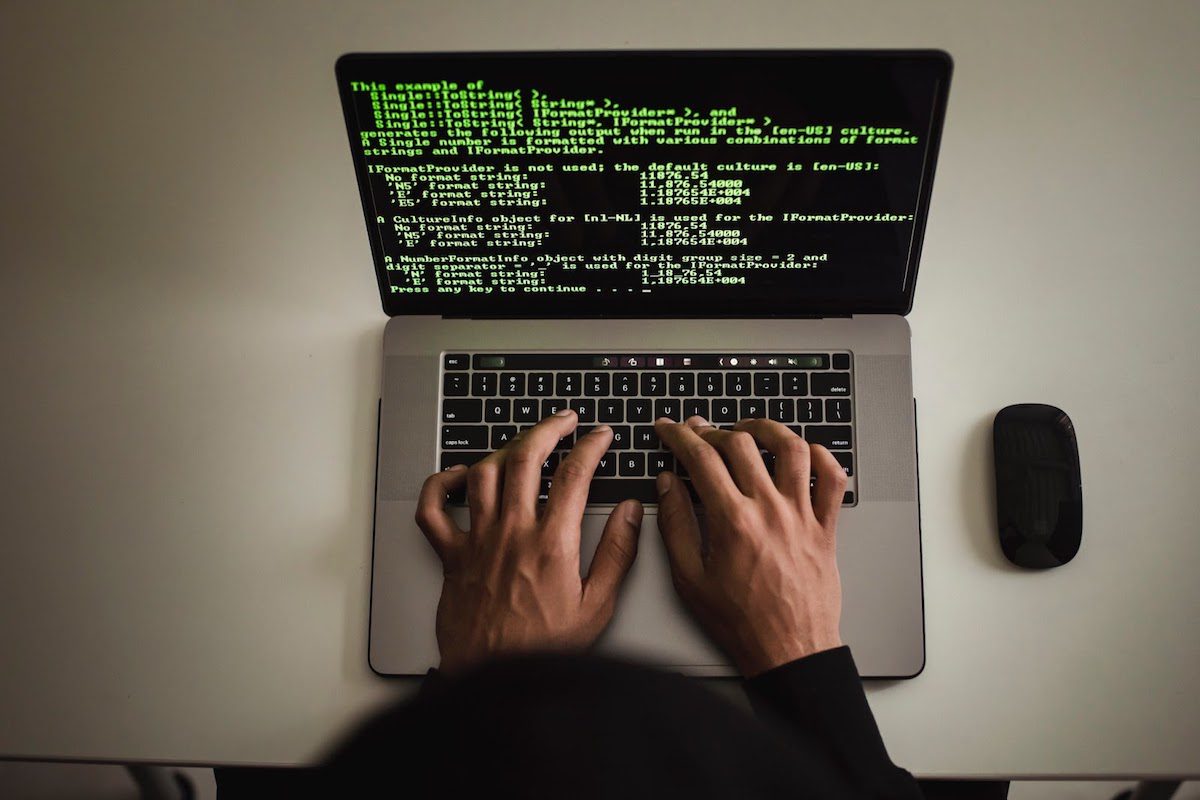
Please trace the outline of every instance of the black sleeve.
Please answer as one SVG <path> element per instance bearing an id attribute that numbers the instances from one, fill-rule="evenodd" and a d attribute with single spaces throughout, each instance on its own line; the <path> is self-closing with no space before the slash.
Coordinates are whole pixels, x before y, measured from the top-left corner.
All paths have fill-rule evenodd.
<path id="1" fill-rule="evenodd" d="M 837 773 L 839 784 L 854 788 L 855 796 L 887 798 L 921 798 L 922 794 L 913 776 L 891 762 L 868 704 L 856 666 L 847 646 L 811 655 L 780 666 L 746 681 L 745 688 L 753 706 L 762 716 L 773 718 L 797 738 L 802 749 L 825 756 L 821 760 Z"/>
<path id="2" fill-rule="evenodd" d="M 640 798 L 686 797 L 692 800 L 772 800 L 783 797 L 874 798 L 921 798 L 912 776 L 890 764 L 848 651 L 842 649 L 790 663 L 746 683 L 754 705 L 783 722 L 777 726 L 720 696 L 705 685 L 642 665 L 610 659 L 552 654 L 528 654 L 487 664 L 459 676 L 430 671 L 416 695 L 379 713 L 347 736 L 315 769 L 290 777 L 289 798 L 374 797 L 379 786 L 397 782 L 408 798 L 495 797 L 559 798 L 568 795 L 578 800 L 636 800 Z M 278 796 L 263 792 L 237 794 L 227 775 L 218 775 L 219 798 Z"/>
<path id="3" fill-rule="evenodd" d="M 430 668 L 427 672 L 425 677 L 418 688 L 416 695 L 421 696 L 438 689 L 446 680 L 445 676 L 436 668 Z"/>

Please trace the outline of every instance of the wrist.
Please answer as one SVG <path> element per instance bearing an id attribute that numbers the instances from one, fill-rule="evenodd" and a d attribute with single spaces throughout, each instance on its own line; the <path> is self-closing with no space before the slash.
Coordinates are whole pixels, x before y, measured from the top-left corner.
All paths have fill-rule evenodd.
<path id="1" fill-rule="evenodd" d="M 840 635 L 833 633 L 803 638 L 798 637 L 785 640 L 779 640 L 746 649 L 734 660 L 743 677 L 749 679 L 788 663 L 822 652 L 844 646 Z"/>

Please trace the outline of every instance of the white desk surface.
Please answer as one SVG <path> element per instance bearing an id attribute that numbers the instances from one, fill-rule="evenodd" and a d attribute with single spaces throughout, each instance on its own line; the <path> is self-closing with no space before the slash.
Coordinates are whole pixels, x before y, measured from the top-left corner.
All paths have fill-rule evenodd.
<path id="1" fill-rule="evenodd" d="M 929 664 L 917 680 L 870 686 L 870 700 L 895 761 L 925 776 L 1200 776 L 1200 492 L 1199 376 L 1200 5 L 1193 3 L 665 3 L 466 3 L 426 0 L 401 4 L 106 4 L 8 3 L 0 13 L 0 95 L 3 99 L 0 262 L 0 755 L 33 757 L 292 764 L 316 757 L 347 726 L 403 690 L 371 674 L 365 661 L 376 409 L 383 324 L 332 71 L 336 56 L 350 50 L 689 47 L 942 47 L 957 60 L 914 313 Z M 1083 550 L 1070 566 L 1037 575 L 1008 566 L 996 545 L 989 435 L 991 416 L 1004 405 L 1030 400 L 1061 405 L 1079 429 L 1086 506 Z"/>

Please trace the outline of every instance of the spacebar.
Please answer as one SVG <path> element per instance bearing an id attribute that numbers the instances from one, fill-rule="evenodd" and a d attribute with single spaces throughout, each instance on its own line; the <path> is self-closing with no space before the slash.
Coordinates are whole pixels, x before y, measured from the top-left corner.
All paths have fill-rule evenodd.
<path id="1" fill-rule="evenodd" d="M 589 486 L 588 502 L 592 504 L 615 504 L 627 499 L 636 499 L 644 503 L 656 503 L 658 498 L 656 489 L 655 478 L 630 478 L 628 479 L 594 479 Z"/>

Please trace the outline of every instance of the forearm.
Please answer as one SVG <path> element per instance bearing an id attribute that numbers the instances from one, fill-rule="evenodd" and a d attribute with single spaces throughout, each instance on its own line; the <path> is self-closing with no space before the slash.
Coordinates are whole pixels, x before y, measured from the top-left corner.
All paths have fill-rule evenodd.
<path id="1" fill-rule="evenodd" d="M 837 782 L 855 797 L 921 798 L 921 792 L 911 775 L 891 762 L 869 706 L 849 648 L 845 646 L 822 652 L 782 665 L 746 681 L 746 690 L 755 709 L 764 716 L 773 718 L 798 739 L 799 746 L 812 753 L 822 753 Z"/>

